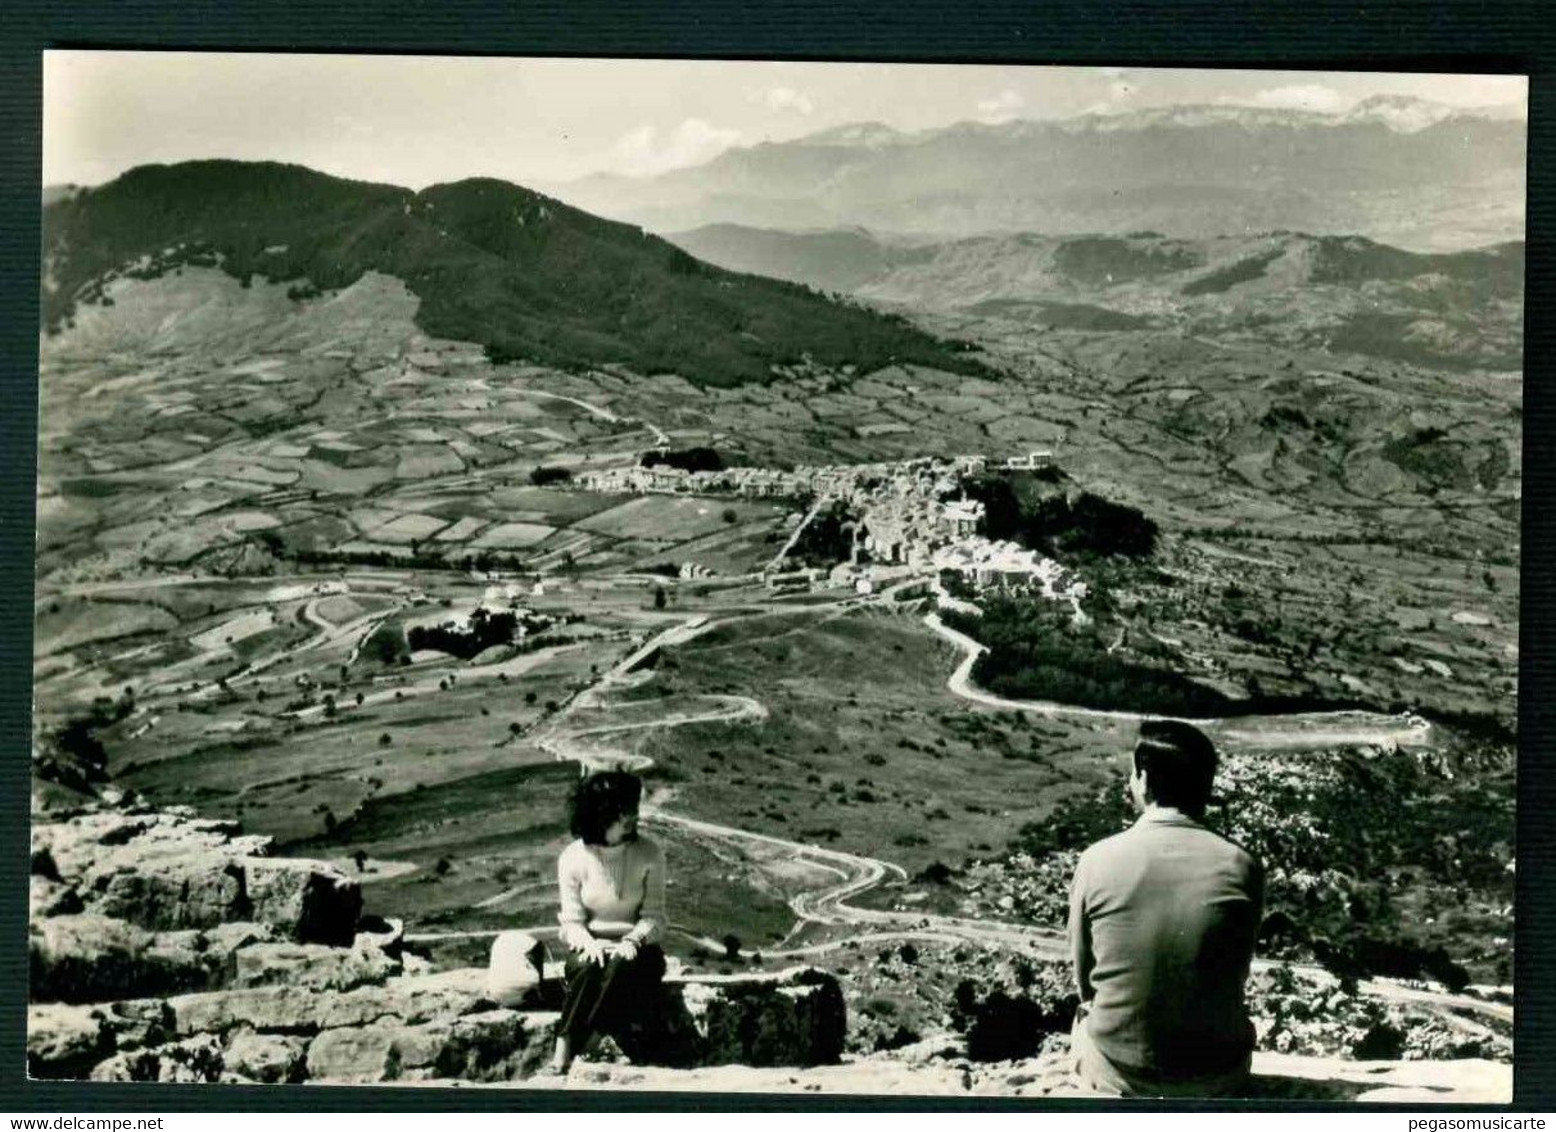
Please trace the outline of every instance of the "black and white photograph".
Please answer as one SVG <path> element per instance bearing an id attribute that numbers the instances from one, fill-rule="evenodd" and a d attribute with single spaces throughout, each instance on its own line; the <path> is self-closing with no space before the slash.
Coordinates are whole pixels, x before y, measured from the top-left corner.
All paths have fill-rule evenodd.
<path id="1" fill-rule="evenodd" d="M 1515 919 L 1528 80 L 1515 74 L 51 49 L 44 65 L 26 1072 L 36 1081 L 175 1083 L 437 1085 L 550 1092 L 1096 1100 L 1147 1098 L 1498 1105 L 1513 1100 Z"/>

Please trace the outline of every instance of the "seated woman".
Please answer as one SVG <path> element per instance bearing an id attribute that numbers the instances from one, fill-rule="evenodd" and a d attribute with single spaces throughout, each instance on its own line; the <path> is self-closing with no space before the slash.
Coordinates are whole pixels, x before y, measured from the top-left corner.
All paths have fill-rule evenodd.
<path id="1" fill-rule="evenodd" d="M 593 1034 L 609 1031 L 627 1019 L 633 1006 L 653 1002 L 666 965 L 658 943 L 665 929 L 665 862 L 662 848 L 637 833 L 642 786 L 640 778 L 623 770 L 592 774 L 580 782 L 572 798 L 571 831 L 577 838 L 560 853 L 558 864 L 560 940 L 571 950 L 566 966 L 567 993 L 560 1020 L 552 1071 L 565 1074 L 574 1056 Z"/>

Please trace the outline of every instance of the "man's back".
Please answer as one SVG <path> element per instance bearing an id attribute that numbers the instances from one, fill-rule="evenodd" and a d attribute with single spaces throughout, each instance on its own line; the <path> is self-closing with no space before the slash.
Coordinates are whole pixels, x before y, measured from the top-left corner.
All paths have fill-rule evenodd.
<path id="1" fill-rule="evenodd" d="M 1091 846 L 1080 858 L 1072 891 L 1069 931 L 1083 1001 L 1088 1001 L 1086 1028 L 1097 1049 L 1113 1064 L 1165 1079 L 1204 1077 L 1231 1071 L 1247 1058 L 1254 1038 L 1242 998 L 1261 915 L 1263 878 L 1261 865 L 1245 850 L 1175 810 L 1152 809 L 1129 830 Z"/>

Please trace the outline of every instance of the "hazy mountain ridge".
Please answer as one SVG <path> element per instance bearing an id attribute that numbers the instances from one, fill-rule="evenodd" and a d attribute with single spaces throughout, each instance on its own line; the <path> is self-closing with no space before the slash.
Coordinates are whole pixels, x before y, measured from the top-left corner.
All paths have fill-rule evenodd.
<path id="1" fill-rule="evenodd" d="M 727 274 L 636 228 L 594 217 L 524 188 L 494 180 L 470 180 L 420 191 L 341 180 L 297 166 L 214 161 L 136 168 L 108 185 L 51 204 L 44 210 L 44 328 L 54 332 L 67 322 L 77 302 L 103 302 L 103 283 L 119 275 L 152 278 L 187 265 L 220 267 L 238 279 L 297 280 L 296 299 L 349 286 L 370 270 L 400 278 L 421 301 L 417 317 L 428 332 L 484 345 L 497 357 L 522 357 L 567 368 L 620 362 L 644 372 L 673 371 L 705 385 L 770 379 L 772 368 L 810 356 L 824 364 L 879 365 L 892 358 L 969 371 L 970 360 L 898 319 L 827 300 L 793 284 Z"/>
<path id="2" fill-rule="evenodd" d="M 1237 336 L 1252 332 L 1290 344 L 1328 347 L 1454 369 L 1518 369 L 1521 365 L 1523 246 L 1517 242 L 1452 254 L 1417 254 L 1361 238 L 1278 232 L 1252 237 L 1182 240 L 1144 231 L 1122 236 L 1069 237 L 1028 234 L 929 243 L 879 237 L 858 231 L 792 234 L 721 225 L 675 234 L 670 239 L 698 257 L 726 267 L 850 292 L 872 301 L 920 310 L 965 311 L 1052 326 L 1098 329 L 1177 328 L 1188 333 Z"/>
<path id="3" fill-rule="evenodd" d="M 902 133 L 876 123 L 839 127 L 793 141 L 729 150 L 705 164 L 643 179 L 603 174 L 546 189 L 578 207 L 666 232 L 719 223 L 797 229 L 861 225 L 880 230 L 953 236 L 1028 230 L 1065 234 L 1151 229 L 1186 238 L 1280 229 L 1358 233 L 1420 249 L 1458 248 L 1522 237 L 1526 124 L 1521 120 L 1436 106 L 1419 100 L 1373 99 L 1342 115 L 1236 106 L 1181 106 L 1059 120 L 1018 120 L 997 124 L 966 122 L 917 133 Z"/>

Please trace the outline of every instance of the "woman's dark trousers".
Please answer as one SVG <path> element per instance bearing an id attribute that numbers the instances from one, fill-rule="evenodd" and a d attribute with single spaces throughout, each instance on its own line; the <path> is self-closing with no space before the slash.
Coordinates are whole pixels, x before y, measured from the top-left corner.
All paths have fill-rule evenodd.
<path id="1" fill-rule="evenodd" d="M 590 963 L 577 953 L 570 954 L 565 965 L 567 990 L 557 1032 L 568 1039 L 574 1052 L 579 1052 L 592 1033 L 605 1033 L 615 1037 L 636 1023 L 655 1024 L 661 1007 L 661 983 L 666 969 L 663 951 L 655 945 L 644 945 L 631 961 L 612 956 L 603 964 Z"/>

